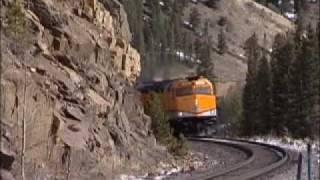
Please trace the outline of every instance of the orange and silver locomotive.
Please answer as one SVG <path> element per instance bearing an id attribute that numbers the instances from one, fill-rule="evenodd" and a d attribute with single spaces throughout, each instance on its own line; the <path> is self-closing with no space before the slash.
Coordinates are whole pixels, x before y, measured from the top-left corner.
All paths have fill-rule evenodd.
<path id="1" fill-rule="evenodd" d="M 203 77 L 191 77 L 187 78 L 177 79 L 157 82 L 146 82 L 138 84 L 137 88 L 142 94 L 142 98 L 144 103 L 146 103 L 152 92 L 157 93 L 161 96 L 163 108 L 169 114 L 171 121 L 172 125 L 177 129 L 185 132 L 194 134 L 195 133 L 200 134 L 204 133 L 206 134 L 210 133 L 215 122 L 217 117 L 217 105 L 215 89 L 214 85 L 207 79 Z"/>

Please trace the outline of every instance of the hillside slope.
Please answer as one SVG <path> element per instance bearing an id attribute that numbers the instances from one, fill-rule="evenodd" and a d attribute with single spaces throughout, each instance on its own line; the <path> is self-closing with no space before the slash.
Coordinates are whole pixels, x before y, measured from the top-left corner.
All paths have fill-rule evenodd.
<path id="1" fill-rule="evenodd" d="M 215 63 L 215 73 L 219 81 L 231 88 L 232 84 L 240 83 L 240 84 L 244 82 L 246 73 L 246 60 L 244 56 L 244 51 L 243 47 L 244 43 L 253 33 L 257 34 L 260 40 L 260 44 L 264 46 L 267 49 L 271 48 L 274 36 L 278 33 L 284 33 L 294 29 L 294 25 L 289 20 L 265 7 L 251 0 L 233 0 L 231 1 L 219 0 L 217 8 L 211 8 L 202 3 L 189 3 L 189 5 L 186 9 L 184 15 L 185 20 L 188 22 L 192 9 L 196 8 L 201 15 L 201 24 L 202 28 L 206 21 L 209 21 L 209 32 L 213 43 L 212 48 L 216 51 L 218 42 L 218 34 L 222 28 L 225 32 L 226 38 L 227 40 L 228 52 L 222 55 L 215 52 L 212 57 Z M 219 94 L 224 94 L 228 88 L 222 87 L 218 89 L 225 89 Z M 222 19 L 226 22 L 219 26 L 219 23 Z M 266 34 L 266 41 L 263 40 L 264 34 Z"/>

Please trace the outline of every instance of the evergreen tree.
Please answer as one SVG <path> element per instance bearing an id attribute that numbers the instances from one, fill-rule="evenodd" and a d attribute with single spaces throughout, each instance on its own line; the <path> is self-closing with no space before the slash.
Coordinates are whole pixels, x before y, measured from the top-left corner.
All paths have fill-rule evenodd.
<path id="1" fill-rule="evenodd" d="M 316 63 L 317 65 L 317 60 L 315 48 L 316 46 L 314 42 L 314 33 L 310 25 L 308 29 L 307 37 L 300 40 L 303 42 L 297 42 L 296 51 L 296 59 L 293 60 L 292 65 L 290 69 L 290 102 L 291 102 L 290 107 L 291 123 L 287 124 L 293 136 L 301 138 L 313 136 L 312 130 L 313 130 L 312 126 L 313 116 L 315 113 L 317 89 L 317 82 L 315 78 L 317 74 Z"/>
<path id="2" fill-rule="evenodd" d="M 199 55 L 198 58 L 199 58 L 201 62 L 202 63 L 198 65 L 197 72 L 198 75 L 203 76 L 207 78 L 212 82 L 214 82 L 215 78 L 214 71 L 214 63 L 211 58 L 211 51 L 210 46 L 209 44 L 205 44 L 205 42 L 197 41 L 196 43 L 196 47 L 198 43 L 199 45 L 200 43 L 201 47 L 198 51 Z"/>
<path id="3" fill-rule="evenodd" d="M 207 1 L 206 4 L 208 7 L 216 9 L 219 8 L 219 1 L 221 0 L 209 0 L 211 1 Z"/>
<path id="4" fill-rule="evenodd" d="M 317 81 L 318 88 L 317 90 L 318 92 L 317 97 L 316 114 L 316 118 L 315 123 L 316 123 L 315 127 L 316 129 L 316 134 L 317 134 L 319 139 L 320 135 L 320 102 L 320 18 L 317 26 L 316 35 L 317 35 L 316 42 L 316 48 L 318 56 L 317 59 L 317 77 L 315 78 Z M 318 135 L 317 133 L 318 132 Z"/>
<path id="5" fill-rule="evenodd" d="M 201 21 L 201 15 L 197 9 L 198 8 L 193 8 L 191 11 L 189 19 L 190 23 L 191 25 L 192 23 L 193 28 L 197 29 L 198 28 L 200 27 Z"/>
<path id="6" fill-rule="evenodd" d="M 133 38 L 132 43 L 134 47 L 138 50 L 140 54 L 144 55 L 145 51 L 145 43 L 144 34 L 143 9 L 143 1 L 141 0 L 129 0 L 127 1 L 123 1 L 123 4 L 125 9 L 127 13 L 128 20 L 131 32 L 133 34 Z"/>
<path id="7" fill-rule="evenodd" d="M 290 103 L 289 102 L 289 70 L 291 62 L 295 55 L 295 49 L 294 44 L 292 40 L 287 41 L 286 36 L 277 34 L 274 41 L 271 63 L 272 73 L 272 107 L 271 114 L 272 112 L 271 125 L 271 130 L 278 135 L 281 135 L 288 132 L 286 126 L 290 123 L 289 108 Z"/>
<path id="8" fill-rule="evenodd" d="M 267 3 L 272 3 L 273 5 L 278 6 L 279 2 L 279 0 L 266 0 L 269 2 Z"/>
<path id="9" fill-rule="evenodd" d="M 256 34 L 253 34 L 246 42 L 245 44 L 246 56 L 248 59 L 248 69 L 246 77 L 246 83 L 244 88 L 243 97 L 243 118 L 241 124 L 241 130 L 243 135 L 252 135 L 257 133 L 258 121 L 257 123 L 258 111 L 256 104 L 258 99 L 257 98 L 256 82 L 257 72 L 257 66 L 258 60 L 260 57 L 261 51 Z"/>
<path id="10" fill-rule="evenodd" d="M 175 58 L 175 52 L 174 54 L 175 48 L 175 43 L 176 39 L 174 30 L 173 25 L 174 27 L 173 23 L 171 23 L 169 24 L 171 28 L 170 27 L 167 33 L 168 45 L 168 47 L 167 47 L 169 51 L 168 54 L 168 61 L 173 61 Z"/>
<path id="11" fill-rule="evenodd" d="M 171 152 L 173 155 L 178 156 L 184 156 L 186 155 L 188 151 L 188 147 L 186 143 L 186 139 L 181 135 L 178 137 L 173 136 L 170 126 L 169 119 L 169 117 L 165 111 L 163 110 L 161 96 L 158 95 L 154 93 L 152 93 L 148 102 L 145 108 L 146 114 L 148 114 L 151 118 L 151 128 L 154 134 L 157 141 L 161 144 L 166 146 L 170 153 Z"/>
<path id="12" fill-rule="evenodd" d="M 267 2 L 269 1 L 266 0 L 257 0 L 255 1 L 265 6 L 267 6 Z"/>
<path id="13" fill-rule="evenodd" d="M 8 28 L 9 32 L 14 38 L 18 39 L 22 38 L 24 33 L 25 33 L 26 24 L 26 20 L 25 15 L 22 10 L 22 4 L 21 0 L 16 0 L 9 6 L 6 16 L 7 14 L 8 20 Z"/>
<path id="14" fill-rule="evenodd" d="M 151 24 L 151 29 L 153 36 L 155 42 L 160 42 L 160 37 L 162 32 L 161 21 L 161 11 L 160 7 L 159 0 L 153 0 L 151 1 L 150 2 L 150 8 L 152 13 Z M 157 43 L 156 45 L 158 45 Z"/>
<path id="15" fill-rule="evenodd" d="M 202 39 L 203 40 L 198 39 L 196 40 L 195 45 L 196 49 L 195 49 L 198 59 L 200 59 L 201 63 L 202 64 L 198 65 L 197 72 L 197 74 L 203 76 L 207 78 L 212 82 L 214 82 L 215 77 L 214 72 L 214 63 L 211 57 L 211 46 L 212 42 L 211 41 L 211 37 L 209 34 L 209 23 L 207 20 L 206 22 L 203 29 L 204 35 Z"/>
<path id="16" fill-rule="evenodd" d="M 143 15 L 143 4 L 142 0 L 134 0 L 136 1 L 136 5 L 137 19 L 136 26 L 137 26 L 133 36 L 134 36 L 134 43 L 140 53 L 143 54 L 145 53 L 145 43 L 143 31 L 144 26 Z"/>
<path id="17" fill-rule="evenodd" d="M 154 133 L 156 138 L 160 143 L 164 144 L 168 143 L 168 139 L 171 138 L 170 127 L 169 122 L 169 118 L 165 111 L 164 111 L 162 106 L 161 97 L 158 95 L 154 93 L 149 97 L 151 97 L 149 101 L 147 106 L 145 107 L 146 111 L 147 114 L 151 116 L 152 120 L 152 122 L 151 127 Z"/>
<path id="18" fill-rule="evenodd" d="M 300 14 L 301 6 L 301 0 L 294 0 L 294 7 L 295 13 L 299 15 Z"/>
<path id="19" fill-rule="evenodd" d="M 170 31 L 174 31 L 173 32 L 175 38 L 174 41 L 174 45 L 175 49 L 181 49 L 184 43 L 183 40 L 182 31 L 183 29 L 181 25 L 182 19 L 182 10 L 178 8 L 183 8 L 183 5 L 180 3 L 182 2 L 174 1 L 172 9 L 172 11 L 170 14 L 169 18 L 171 21 L 170 20 L 171 27 Z"/>
<path id="20" fill-rule="evenodd" d="M 188 65 L 192 63 L 190 61 L 192 56 L 193 50 L 193 44 L 192 35 L 188 32 L 184 32 L 183 35 L 183 41 L 186 43 L 184 43 L 182 51 L 184 52 L 186 63 Z"/>
<path id="21" fill-rule="evenodd" d="M 271 72 L 269 63 L 266 54 L 264 54 L 260 61 L 256 80 L 257 96 L 257 119 L 259 122 L 257 130 L 259 130 L 260 135 L 261 134 L 268 134 L 271 127 L 270 123 L 271 115 L 271 105 L 272 107 L 271 101 L 272 97 L 271 90 Z"/>
<path id="22" fill-rule="evenodd" d="M 290 8 L 290 1 L 292 0 L 282 0 L 281 3 L 280 8 L 282 13 L 283 13 L 289 10 Z"/>
<path id="23" fill-rule="evenodd" d="M 228 47 L 227 45 L 226 36 L 224 31 L 223 28 L 221 28 L 219 33 L 218 36 L 218 43 L 217 47 L 218 45 L 219 54 L 223 54 L 227 51 Z"/>

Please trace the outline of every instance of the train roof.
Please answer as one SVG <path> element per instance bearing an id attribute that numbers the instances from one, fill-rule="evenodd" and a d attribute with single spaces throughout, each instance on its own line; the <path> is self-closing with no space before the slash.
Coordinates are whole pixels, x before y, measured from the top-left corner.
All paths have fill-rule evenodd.
<path id="1" fill-rule="evenodd" d="M 164 89 L 170 85 L 172 81 L 175 81 L 173 80 L 167 80 L 165 81 L 160 81 L 156 82 L 158 81 L 150 82 L 144 82 L 138 83 L 136 87 L 139 91 L 146 92 L 152 91 L 156 92 L 160 92 L 164 91 Z"/>
<path id="2" fill-rule="evenodd" d="M 141 82 L 136 85 L 136 87 L 139 91 L 144 92 L 154 91 L 155 92 L 162 92 L 171 85 L 173 81 L 177 81 L 182 80 L 192 81 L 197 80 L 201 78 L 200 76 L 195 76 L 193 77 L 180 78 L 161 81 L 157 81 Z"/>

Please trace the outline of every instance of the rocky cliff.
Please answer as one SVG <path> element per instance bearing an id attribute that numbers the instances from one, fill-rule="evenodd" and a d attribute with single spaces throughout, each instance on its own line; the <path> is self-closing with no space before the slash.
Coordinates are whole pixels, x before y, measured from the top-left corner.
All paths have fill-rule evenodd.
<path id="1" fill-rule="evenodd" d="M 9 0 L 2 0 L 1 15 L 1 50 L 2 54 L 1 91 L 1 115 L 0 178 L 5 179 L 21 179 L 20 172 L 24 138 L 25 142 L 25 171 L 27 179 L 114 179 L 119 172 L 135 172 L 142 169 L 146 172 L 167 155 L 166 151 L 156 145 L 155 140 L 150 129 L 150 120 L 144 113 L 136 92 L 132 86 L 140 72 L 140 57 L 137 51 L 129 45 L 131 37 L 125 13 L 121 5 L 115 0 L 83 0 L 75 1 L 53 0 L 42 0 L 24 1 L 22 11 L 27 22 L 23 37 L 17 38 L 9 31 L 8 12 L 13 1 Z"/>

